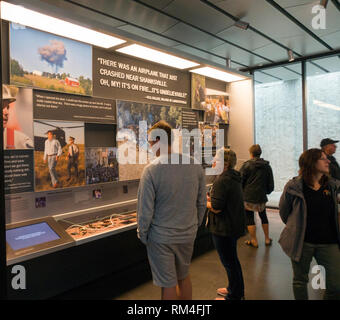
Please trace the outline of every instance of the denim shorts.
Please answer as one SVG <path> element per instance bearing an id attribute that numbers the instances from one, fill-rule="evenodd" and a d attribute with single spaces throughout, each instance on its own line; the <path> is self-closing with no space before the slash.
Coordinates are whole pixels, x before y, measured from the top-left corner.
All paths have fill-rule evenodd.
<path id="1" fill-rule="evenodd" d="M 158 243 L 151 241 L 147 241 L 147 250 L 148 258 L 152 273 L 153 281 L 156 286 L 167 288 L 174 287 L 178 284 L 178 280 L 183 280 L 189 275 L 189 268 L 193 252 L 194 242 L 177 244 L 168 244 Z"/>

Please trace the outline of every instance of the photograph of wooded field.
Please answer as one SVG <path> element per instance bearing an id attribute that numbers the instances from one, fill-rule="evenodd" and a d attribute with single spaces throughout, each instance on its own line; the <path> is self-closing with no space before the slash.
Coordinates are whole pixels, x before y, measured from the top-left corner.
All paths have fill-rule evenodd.
<path id="1" fill-rule="evenodd" d="M 59 141 L 62 151 L 61 155 L 59 156 L 55 167 L 58 181 L 57 187 L 60 188 L 73 187 L 85 185 L 85 155 L 84 132 L 84 124 L 80 122 L 70 122 L 35 120 L 34 123 L 34 135 L 35 147 L 34 156 L 35 178 L 35 192 L 55 189 L 52 183 L 48 165 L 48 156 L 45 163 L 44 159 L 45 143 L 47 139 L 47 132 L 51 130 L 55 139 Z M 70 138 L 73 136 L 75 145 L 79 148 L 78 165 L 78 175 L 77 177 L 75 169 L 72 165 L 70 175 L 68 169 L 69 162 L 68 157 Z"/>

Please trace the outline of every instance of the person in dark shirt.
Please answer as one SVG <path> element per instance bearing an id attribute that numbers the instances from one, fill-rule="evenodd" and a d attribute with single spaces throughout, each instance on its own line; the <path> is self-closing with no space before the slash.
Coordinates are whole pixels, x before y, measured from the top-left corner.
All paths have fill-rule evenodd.
<path id="1" fill-rule="evenodd" d="M 224 149 L 223 159 L 219 159 L 216 161 L 224 161 L 224 170 L 217 178 L 214 182 L 210 194 L 207 199 L 207 208 L 209 209 L 206 226 L 212 234 L 213 241 L 221 261 L 227 273 L 229 283 L 227 288 L 218 288 L 216 293 L 222 296 L 227 300 L 240 300 L 244 299 L 244 283 L 241 265 L 237 255 L 237 241 L 245 232 L 245 217 L 241 179 L 241 174 L 234 169 L 237 159 L 235 152 L 228 149 Z"/>
<path id="2" fill-rule="evenodd" d="M 281 219 L 286 225 L 281 234 L 279 242 L 286 254 L 291 258 L 294 276 L 293 281 L 293 288 L 295 299 L 300 300 L 308 300 L 307 284 L 311 261 L 315 258 L 319 267 L 321 278 L 325 269 L 325 276 L 319 281 L 326 284 L 324 299 L 333 299 L 340 300 L 340 239 L 338 205 L 340 190 L 340 181 L 329 178 L 329 161 L 325 153 L 318 149 L 309 149 L 300 156 L 299 163 L 300 168 L 299 175 L 288 182 L 285 187 L 281 197 L 279 206 Z"/>
<path id="3" fill-rule="evenodd" d="M 329 161 L 330 161 L 329 168 L 329 173 L 331 177 L 340 180 L 340 167 L 338 163 L 333 155 L 336 151 L 337 147 L 335 143 L 340 142 L 337 140 L 333 140 L 329 138 L 326 138 L 321 141 L 320 146 L 322 150 L 326 155 Z"/>
<path id="4" fill-rule="evenodd" d="M 260 157 L 262 153 L 261 146 L 257 144 L 252 146 L 249 148 L 250 158 L 252 158 L 244 163 L 240 170 L 242 177 L 242 184 L 244 195 L 244 203 L 246 211 L 246 222 L 250 238 L 245 243 L 250 246 L 257 248 L 258 244 L 256 233 L 256 225 L 254 217 L 254 212 L 258 212 L 261 221 L 262 227 L 265 237 L 265 245 L 267 246 L 271 245 L 272 240 L 269 236 L 269 223 L 266 212 L 266 202 L 268 201 L 267 194 L 270 194 L 274 189 L 274 184 L 273 173 L 269 162 Z"/>

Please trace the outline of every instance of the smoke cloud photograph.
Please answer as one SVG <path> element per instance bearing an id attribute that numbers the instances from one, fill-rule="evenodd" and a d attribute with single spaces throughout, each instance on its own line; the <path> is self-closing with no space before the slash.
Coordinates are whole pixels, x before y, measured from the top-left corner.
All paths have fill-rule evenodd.
<path id="1" fill-rule="evenodd" d="M 36 87 L 49 90 L 84 95 L 92 95 L 92 48 L 90 45 L 19 25 L 11 23 L 10 28 L 10 83 L 14 85 L 23 86 Z"/>

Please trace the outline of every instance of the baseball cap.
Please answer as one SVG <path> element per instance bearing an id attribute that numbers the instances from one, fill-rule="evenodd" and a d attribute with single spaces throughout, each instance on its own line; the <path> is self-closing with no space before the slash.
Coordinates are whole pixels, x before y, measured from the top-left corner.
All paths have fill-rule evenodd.
<path id="1" fill-rule="evenodd" d="M 2 91 L 2 99 L 5 100 L 10 100 L 10 102 L 12 102 L 16 101 L 16 98 L 13 96 L 12 95 L 8 86 L 4 85 L 3 84 Z"/>
<path id="2" fill-rule="evenodd" d="M 329 144 L 339 143 L 338 142 L 340 141 L 338 140 L 333 140 L 329 138 L 326 138 L 322 140 L 320 144 L 320 146 L 321 148 Z"/>

